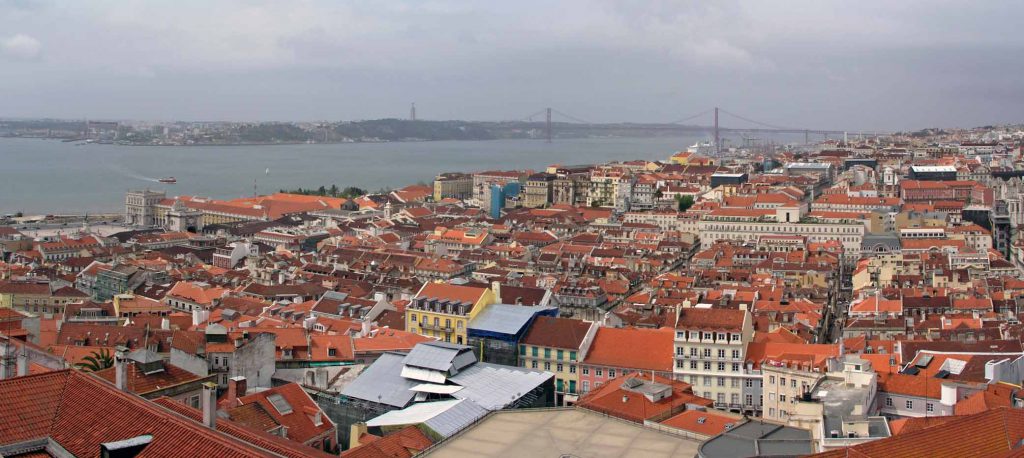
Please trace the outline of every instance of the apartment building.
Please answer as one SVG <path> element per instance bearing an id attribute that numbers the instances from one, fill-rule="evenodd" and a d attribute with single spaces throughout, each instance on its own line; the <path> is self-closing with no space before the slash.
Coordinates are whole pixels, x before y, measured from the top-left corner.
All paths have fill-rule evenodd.
<path id="1" fill-rule="evenodd" d="M 519 350 L 522 367 L 544 370 L 555 373 L 556 405 L 563 405 L 577 401 L 580 392 L 579 387 L 579 366 L 586 356 L 598 328 L 598 324 L 580 320 L 543 316 L 539 316 L 533 322 L 528 332 L 520 342 Z"/>
<path id="2" fill-rule="evenodd" d="M 678 310 L 675 327 L 674 352 L 675 361 L 674 370 L 675 377 L 693 385 L 695 394 L 714 400 L 716 408 L 741 410 L 744 379 L 744 365 L 748 344 L 753 340 L 753 327 L 751 314 L 743 306 L 739 309 L 717 309 L 700 305 L 696 307 L 683 307 Z"/>
<path id="3" fill-rule="evenodd" d="M 721 208 L 704 215 L 697 224 L 701 239 L 702 249 L 710 248 L 715 242 L 722 240 L 730 240 L 755 243 L 762 235 L 770 234 L 806 236 L 810 243 L 837 241 L 843 245 L 845 256 L 852 258 L 859 256 L 866 229 L 862 221 L 830 222 L 814 218 L 803 218 L 805 209 L 801 207 L 780 207 L 772 210 Z"/>

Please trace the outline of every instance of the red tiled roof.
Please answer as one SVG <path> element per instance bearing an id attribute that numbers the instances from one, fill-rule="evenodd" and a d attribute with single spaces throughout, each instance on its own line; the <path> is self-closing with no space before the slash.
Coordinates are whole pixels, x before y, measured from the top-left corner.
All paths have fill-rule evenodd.
<path id="1" fill-rule="evenodd" d="M 561 318 L 545 316 L 538 316 L 533 322 L 529 330 L 521 341 L 522 344 L 555 348 L 579 350 L 589 330 L 593 324 L 585 321 L 566 318 Z"/>
<path id="2" fill-rule="evenodd" d="M 578 402 L 576 406 L 603 413 L 630 421 L 639 422 L 655 417 L 688 404 L 699 405 L 710 407 L 714 402 L 694 395 L 691 386 L 687 383 L 656 376 L 654 382 L 672 387 L 672 394 L 667 397 L 656 402 L 652 401 L 642 394 L 624 389 L 623 384 L 628 380 L 633 379 L 633 376 L 621 376 L 585 394 Z M 648 383 L 650 377 L 645 377 L 641 379 Z"/>
<path id="3" fill-rule="evenodd" d="M 197 381 L 203 378 L 169 363 L 163 362 L 163 371 L 147 374 L 139 370 L 135 364 L 128 363 L 128 373 L 127 388 L 130 392 L 140 395 L 144 395 L 152 392 L 187 383 Z M 116 367 L 111 367 L 92 374 L 103 379 L 112 384 L 115 383 L 116 373 Z"/>
<path id="4" fill-rule="evenodd" d="M 95 377 L 74 370 L 64 370 L 0 381 L 0 399 L 4 400 L 5 406 L 0 412 L 0 444 L 9 445 L 19 442 L 49 438 L 75 456 L 86 457 L 98 457 L 101 443 L 123 440 L 146 434 L 153 435 L 152 440 L 138 456 L 142 458 L 180 455 L 230 457 L 274 456 L 267 452 L 243 441 L 216 432 L 187 419 L 169 412 L 138 397 L 122 392 Z"/>
<path id="5" fill-rule="evenodd" d="M 238 398 L 240 405 L 257 402 L 278 422 L 288 428 L 287 434 L 289 439 L 302 443 L 315 439 L 331 430 L 335 426 L 325 413 L 321 415 L 322 423 L 317 427 L 306 411 L 306 406 L 319 411 L 319 408 L 306 392 L 296 383 L 291 383 L 260 392 Z M 267 398 L 276 394 L 284 398 L 293 409 L 288 413 L 280 413 Z"/>
<path id="6" fill-rule="evenodd" d="M 729 331 L 734 332 L 742 330 L 743 323 L 747 312 L 743 310 L 735 309 L 693 308 L 683 308 L 680 312 L 679 318 L 676 324 L 677 329 L 721 331 Z"/>
<path id="7" fill-rule="evenodd" d="M 475 305 L 485 291 L 487 287 L 480 287 L 455 285 L 444 283 L 426 283 L 417 295 L 416 298 L 433 298 L 454 300 Z"/>
<path id="8" fill-rule="evenodd" d="M 660 422 L 667 426 L 692 432 L 706 436 L 714 436 L 723 432 L 728 424 L 734 424 L 739 421 L 735 418 L 707 411 L 692 410 L 688 410 Z M 703 418 L 703 422 L 698 421 Z"/>
<path id="9" fill-rule="evenodd" d="M 289 458 L 328 457 L 335 456 L 307 446 L 293 442 L 279 436 L 255 429 L 227 419 L 218 418 L 216 425 L 217 431 L 264 449 Z M 166 396 L 152 401 L 157 405 L 197 423 L 202 421 L 202 412 Z"/>
<path id="10" fill-rule="evenodd" d="M 1002 456 L 1015 449 L 1024 437 L 1024 410 L 1001 407 L 974 415 L 959 417 L 943 424 L 874 441 L 810 456 L 822 458 L 829 457 L 884 458 L 895 457 L 918 458 L 950 458 Z"/>
<path id="11" fill-rule="evenodd" d="M 674 331 L 669 328 L 652 329 L 632 328 L 619 328 L 599 327 L 583 364 L 588 365 L 618 367 L 632 369 L 664 371 L 672 371 L 673 365 L 673 347 Z"/>
<path id="12" fill-rule="evenodd" d="M 344 452 L 340 455 L 345 458 L 409 458 L 432 445 L 433 441 L 415 426 L 408 426 L 400 430 L 382 437 L 367 441 L 362 445 Z"/>

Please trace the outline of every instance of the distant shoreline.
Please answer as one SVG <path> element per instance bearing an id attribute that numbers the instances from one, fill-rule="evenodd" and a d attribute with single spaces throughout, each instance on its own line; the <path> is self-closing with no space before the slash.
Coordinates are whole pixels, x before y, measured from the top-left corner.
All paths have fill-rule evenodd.
<path id="1" fill-rule="evenodd" d="M 126 144 L 115 142 L 86 142 L 86 140 L 70 140 L 60 137 L 16 136 L 0 136 L 0 140 L 5 139 L 50 140 L 56 140 L 77 146 L 89 146 L 96 145 L 134 147 L 226 147 L 249 146 L 270 146 L 279 145 L 283 146 L 300 145 L 324 145 L 357 144 L 411 143 L 442 142 L 484 142 L 508 140 L 517 141 L 529 141 L 533 140 L 543 142 L 545 138 L 500 138 L 478 139 L 411 139 L 368 141 L 310 142 L 258 142 L 167 144 L 130 143 Z M 646 135 L 627 136 L 619 135 L 608 135 L 604 136 L 556 137 L 551 141 L 566 140 L 587 140 L 645 138 L 651 137 Z M 676 136 L 665 135 L 666 138 L 671 138 Z"/>

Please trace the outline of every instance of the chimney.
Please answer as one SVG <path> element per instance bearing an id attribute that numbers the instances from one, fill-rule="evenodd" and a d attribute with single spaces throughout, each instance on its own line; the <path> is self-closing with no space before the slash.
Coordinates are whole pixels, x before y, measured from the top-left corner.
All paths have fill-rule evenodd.
<path id="1" fill-rule="evenodd" d="M 216 429 L 217 405 L 217 399 L 216 395 L 217 385 L 212 382 L 207 382 L 203 384 L 202 395 L 202 420 L 204 425 L 212 429 Z"/>
<path id="2" fill-rule="evenodd" d="M 27 347 L 23 345 L 20 351 L 17 356 L 16 368 L 17 376 L 24 376 L 29 375 L 29 360 L 27 351 Z"/>
<path id="3" fill-rule="evenodd" d="M 9 341 L 5 340 L 0 343 L 0 380 L 11 378 L 15 376 L 14 363 L 14 347 Z"/>
<path id="4" fill-rule="evenodd" d="M 127 347 L 121 346 L 117 346 L 115 349 L 114 365 L 115 369 L 115 385 L 118 390 L 127 391 L 128 368 L 127 357 Z"/>
<path id="5" fill-rule="evenodd" d="M 238 398 L 245 395 L 247 392 L 247 379 L 243 376 L 237 376 L 229 379 L 227 390 L 227 394 L 228 408 L 233 408 L 238 406 Z"/>
<path id="6" fill-rule="evenodd" d="M 501 283 L 498 281 L 494 281 L 492 282 L 491 283 L 491 288 L 494 293 L 499 304 L 502 302 L 501 297 Z"/>
<path id="7" fill-rule="evenodd" d="M 161 320 L 161 324 L 160 328 L 163 330 L 170 330 L 170 322 L 169 318 L 165 317 L 164 316 Z"/>
<path id="8" fill-rule="evenodd" d="M 371 327 L 371 323 L 364 319 L 360 323 L 361 327 L 360 328 L 360 337 L 368 337 L 370 334 Z"/>

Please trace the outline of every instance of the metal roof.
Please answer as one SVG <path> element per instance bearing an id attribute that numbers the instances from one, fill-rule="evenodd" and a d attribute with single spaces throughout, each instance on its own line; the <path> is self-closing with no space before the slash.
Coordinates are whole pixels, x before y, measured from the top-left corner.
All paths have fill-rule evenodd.
<path id="1" fill-rule="evenodd" d="M 457 433 L 474 421 L 486 415 L 488 411 L 470 400 L 455 400 L 418 403 L 405 409 L 388 412 L 367 422 L 367 426 L 394 426 L 418 424 L 424 424 L 432 430 L 443 437 L 449 437 Z"/>
<path id="2" fill-rule="evenodd" d="M 417 344 L 402 361 L 404 365 L 445 372 L 449 372 L 453 367 L 458 370 L 476 360 L 470 347 L 442 342 L 433 341 Z"/>
<path id="3" fill-rule="evenodd" d="M 814 453 L 810 431 L 768 423 L 764 423 L 756 421 L 748 421 L 708 440 L 701 445 L 699 451 L 700 456 L 708 458 L 745 456 L 800 456 Z"/>
<path id="4" fill-rule="evenodd" d="M 509 335 L 516 335 L 529 324 L 531 319 L 538 313 L 553 309 L 552 307 L 544 307 L 502 304 L 492 304 L 479 313 L 469 324 L 468 328 L 472 330 L 480 330 Z"/>
<path id="5" fill-rule="evenodd" d="M 452 395 L 460 399 L 469 399 L 489 410 L 498 410 L 517 400 L 555 375 L 550 372 L 532 370 L 511 366 L 506 366 L 481 362 L 475 364 L 448 380 L 465 388 Z"/>
<path id="6" fill-rule="evenodd" d="M 403 368 L 402 362 L 406 355 L 395 353 L 384 353 L 372 364 L 342 390 L 341 394 L 353 398 L 390 405 L 401 408 L 409 404 L 416 394 L 410 388 L 419 384 L 419 381 L 402 378 L 400 374 Z"/>

